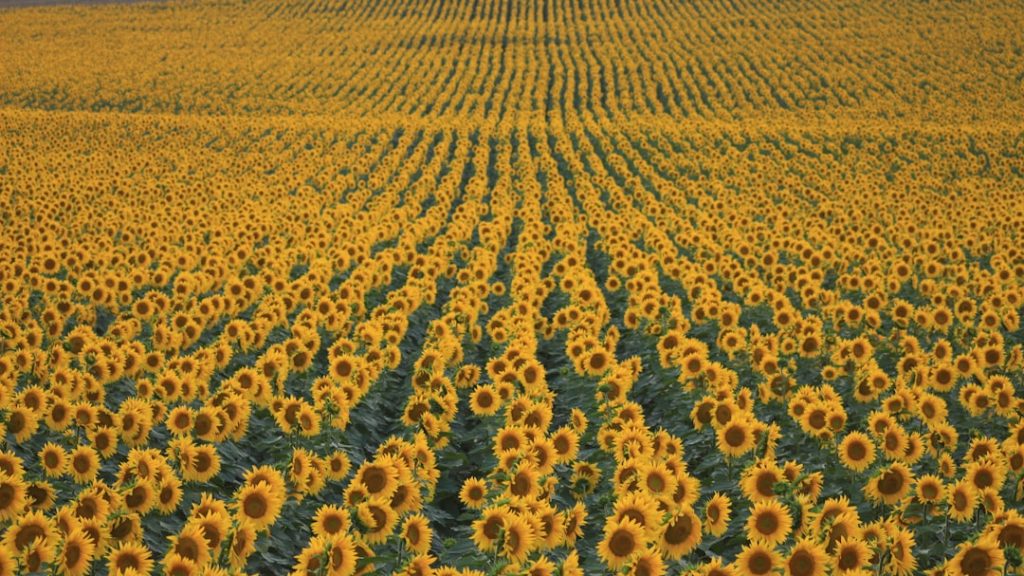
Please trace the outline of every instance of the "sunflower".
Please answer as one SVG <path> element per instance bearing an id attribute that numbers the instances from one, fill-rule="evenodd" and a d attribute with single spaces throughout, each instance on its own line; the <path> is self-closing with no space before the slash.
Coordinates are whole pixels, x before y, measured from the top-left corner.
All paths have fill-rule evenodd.
<path id="1" fill-rule="evenodd" d="M 473 533 L 471 537 L 474 542 L 481 551 L 490 551 L 495 549 L 499 541 L 506 519 L 511 516 L 511 512 L 507 506 L 497 506 L 483 510 L 482 516 L 473 523 Z"/>
<path id="2" fill-rule="evenodd" d="M 232 533 L 229 543 L 229 562 L 232 568 L 238 569 L 244 566 L 247 562 L 248 557 L 255 551 L 255 543 L 257 536 L 257 532 L 251 525 L 242 523 L 238 525 Z"/>
<path id="3" fill-rule="evenodd" d="M 956 522 L 967 522 L 973 518 L 978 501 L 978 494 L 974 487 L 965 478 L 950 487 L 947 493 L 948 511 L 949 517 Z"/>
<path id="4" fill-rule="evenodd" d="M 875 456 L 875 448 L 873 443 L 867 435 L 861 432 L 853 431 L 846 435 L 842 442 L 840 443 L 838 452 L 841 461 L 845 467 L 855 471 L 860 472 L 866 469 L 874 462 Z"/>
<path id="5" fill-rule="evenodd" d="M 760 542 L 773 546 L 785 540 L 792 528 L 792 518 L 787 508 L 777 501 L 771 500 L 767 500 L 754 503 L 746 526 L 748 538 L 753 541 Z"/>
<path id="6" fill-rule="evenodd" d="M 811 540 L 805 538 L 798 541 L 791 550 L 788 558 L 785 562 L 785 572 L 787 576 L 824 576 L 828 559 L 826 552 L 820 545 Z"/>
<path id="7" fill-rule="evenodd" d="M 526 568 L 525 576 L 555 576 L 558 567 L 550 560 L 546 557 L 542 556 L 534 561 Z M 433 573 L 437 576 L 443 576 L 443 573 L 436 571 Z"/>
<path id="8" fill-rule="evenodd" d="M 659 528 L 660 521 L 662 514 L 658 506 L 658 501 L 643 492 L 636 492 L 622 495 L 616 502 L 614 508 L 614 520 L 619 521 L 626 519 L 630 519 L 645 530 L 645 535 L 653 536 Z"/>
<path id="9" fill-rule="evenodd" d="M 871 500 L 880 501 L 888 505 L 892 505 L 898 502 L 909 492 L 913 478 L 909 468 L 901 462 L 894 462 L 877 476 L 869 480 L 865 488 L 865 493 Z"/>
<path id="10" fill-rule="evenodd" d="M 21 554 L 29 550 L 37 539 L 41 539 L 44 546 L 52 548 L 56 543 L 58 532 L 53 521 L 40 511 L 30 511 L 17 519 L 5 532 L 3 544 L 9 551 Z"/>
<path id="11" fill-rule="evenodd" d="M 757 501 L 774 499 L 776 496 L 774 490 L 776 483 L 781 482 L 785 479 L 782 469 L 772 460 L 759 460 L 754 466 L 748 468 L 744 473 L 740 486 L 743 492 L 750 500 Z"/>
<path id="12" fill-rule="evenodd" d="M 501 407 L 502 401 L 500 396 L 494 386 L 490 384 L 478 384 L 470 396 L 470 408 L 473 413 L 478 416 L 490 416 L 496 414 Z"/>
<path id="13" fill-rule="evenodd" d="M 358 519 L 365 529 L 363 536 L 368 544 L 377 544 L 386 540 L 394 530 L 398 517 L 396 513 L 387 500 L 376 498 L 369 498 L 358 505 L 357 510 Z"/>
<path id="14" fill-rule="evenodd" d="M 969 463 L 966 468 L 965 477 L 967 481 L 971 483 L 976 490 L 981 491 L 990 488 L 999 491 L 1002 487 L 1006 476 L 1005 465 L 996 464 L 990 457 L 982 460 Z"/>
<path id="15" fill-rule="evenodd" d="M 932 503 L 944 499 L 946 488 L 940 477 L 933 475 L 923 475 L 917 481 L 915 490 L 918 501 Z"/>
<path id="16" fill-rule="evenodd" d="M 844 538 L 839 540 L 833 553 L 833 566 L 836 574 L 857 574 L 861 569 L 869 564 L 872 556 L 872 552 L 863 540 L 855 538 Z"/>
<path id="17" fill-rule="evenodd" d="M 185 525 L 177 535 L 170 537 L 170 545 L 168 550 L 201 566 L 206 564 L 210 559 L 211 551 L 202 529 L 198 522 L 193 520 Z"/>
<path id="18" fill-rule="evenodd" d="M 254 485 L 249 484 L 242 487 L 235 496 L 238 520 L 251 524 L 258 531 L 266 530 L 276 521 L 284 502 L 284 496 L 271 488 L 267 483 L 261 481 Z"/>
<path id="19" fill-rule="evenodd" d="M 709 499 L 705 507 L 705 523 L 704 528 L 711 534 L 715 536 L 721 536 L 728 529 L 728 525 L 731 517 L 731 508 L 732 504 L 730 498 L 724 494 L 717 492 Z"/>
<path id="20" fill-rule="evenodd" d="M 734 564 L 724 564 L 720 557 L 708 561 L 696 568 L 688 572 L 682 573 L 691 576 L 739 576 Z"/>
<path id="21" fill-rule="evenodd" d="M 356 550 L 356 546 L 348 535 L 337 535 L 326 539 L 327 547 L 328 569 L 328 574 L 332 576 L 349 576 L 355 572 L 356 567 L 359 556 Z"/>
<path id="22" fill-rule="evenodd" d="M 21 459 L 11 452 L 0 451 L 0 472 L 7 475 L 12 478 L 18 479 L 22 479 L 24 475 L 24 471 Z"/>
<path id="23" fill-rule="evenodd" d="M 92 561 L 92 557 L 97 547 L 88 534 L 80 528 L 76 528 L 67 535 L 57 554 L 56 563 L 57 572 L 64 576 L 83 576 L 89 569 L 89 565 Z"/>
<path id="24" fill-rule="evenodd" d="M 60 477 L 65 473 L 67 466 L 67 453 L 63 448 L 51 442 L 47 442 L 38 453 L 39 460 L 42 465 L 45 474 L 49 477 Z"/>
<path id="25" fill-rule="evenodd" d="M 693 476 L 680 469 L 677 475 L 676 489 L 672 494 L 671 499 L 678 507 L 688 506 L 693 506 L 699 497 L 700 491 L 700 482 Z"/>
<path id="26" fill-rule="evenodd" d="M 820 519 L 817 523 L 819 527 L 819 531 L 824 532 L 826 536 L 825 543 L 827 552 L 834 553 L 836 547 L 841 539 L 846 538 L 858 538 L 863 536 L 859 518 L 855 508 L 837 514 L 826 519 Z"/>
<path id="27" fill-rule="evenodd" d="M 545 501 L 529 505 L 532 512 L 527 518 L 533 526 L 535 538 L 535 548 L 545 550 L 556 548 L 565 542 L 565 526 L 564 513 L 560 512 Z"/>
<path id="28" fill-rule="evenodd" d="M 354 481 L 363 485 L 370 497 L 378 497 L 384 499 L 390 498 L 399 485 L 399 471 L 391 457 L 384 456 L 372 462 L 364 462 L 356 473 Z"/>
<path id="29" fill-rule="evenodd" d="M 505 519 L 502 544 L 501 545 L 501 555 L 517 564 L 523 562 L 534 545 L 535 535 L 530 523 L 518 515 L 511 515 Z"/>
<path id="30" fill-rule="evenodd" d="M 573 491 L 579 494 L 590 494 L 596 489 L 601 477 L 601 470 L 592 463 L 584 461 L 577 461 L 573 463 L 573 472 L 570 482 Z"/>
<path id="31" fill-rule="evenodd" d="M 315 515 L 312 527 L 313 533 L 318 536 L 332 536 L 346 532 L 350 524 L 350 520 L 348 512 L 343 508 L 333 505 L 323 505 L 317 511 Z"/>
<path id="32" fill-rule="evenodd" d="M 94 449 L 102 458 L 108 458 L 118 451 L 118 438 L 115 428 L 103 426 L 93 429 L 88 433 L 88 437 Z"/>
<path id="33" fill-rule="evenodd" d="M 570 547 L 574 546 L 577 539 L 583 535 L 583 527 L 586 523 L 587 511 L 585 505 L 581 502 L 577 502 L 574 506 L 565 513 L 563 531 L 565 541 Z"/>
<path id="34" fill-rule="evenodd" d="M 994 537 L 983 537 L 975 543 L 966 543 L 961 544 L 956 555 L 950 561 L 947 566 L 949 576 L 994 576 L 1001 574 L 1005 561 L 1004 554 Z"/>
<path id="35" fill-rule="evenodd" d="M 183 452 L 182 462 L 182 477 L 189 481 L 206 482 L 217 476 L 220 470 L 221 462 L 214 445 L 205 444 L 191 447 Z"/>
<path id="36" fill-rule="evenodd" d="M 358 483 L 350 482 L 349 484 L 343 493 L 343 502 L 350 507 L 355 507 L 366 499 L 368 495 L 367 495 L 365 487 Z"/>
<path id="37" fill-rule="evenodd" d="M 585 412 L 579 408 L 572 408 L 570 411 L 570 424 L 573 430 L 580 436 L 584 435 L 589 425 L 589 420 L 587 417 Z"/>
<path id="38" fill-rule="evenodd" d="M 434 556 L 427 554 L 421 554 L 412 557 L 400 573 L 406 576 L 432 576 L 437 573 L 432 566 L 438 560 Z"/>
<path id="39" fill-rule="evenodd" d="M 130 569 L 139 574 L 150 574 L 154 564 L 149 550 L 143 544 L 129 543 L 122 543 L 107 553 L 108 571 L 112 576 L 119 575 Z"/>
<path id="40" fill-rule="evenodd" d="M 924 393 L 918 401 L 918 412 L 926 424 L 934 425 L 943 422 L 947 417 L 948 413 L 948 409 L 945 401 L 941 398 L 932 394 Z"/>
<path id="41" fill-rule="evenodd" d="M 995 490 L 991 488 L 987 488 L 981 491 L 980 496 L 980 500 L 985 511 L 992 515 L 997 517 L 1001 515 L 1005 509 L 1005 502 L 999 493 Z"/>
<path id="42" fill-rule="evenodd" d="M 754 437 L 752 428 L 748 419 L 743 417 L 736 417 L 717 429 L 717 445 L 719 450 L 724 454 L 730 457 L 739 457 L 745 454 L 754 448 Z"/>
<path id="43" fill-rule="evenodd" d="M 538 482 L 538 474 L 537 470 L 526 462 L 522 462 L 508 480 L 507 492 L 510 496 L 529 500 L 535 497 L 540 489 Z"/>
<path id="44" fill-rule="evenodd" d="M 829 424 L 829 406 L 825 403 L 817 402 L 807 407 L 799 421 L 801 428 L 809 435 L 819 438 L 831 438 L 831 433 L 828 428 Z"/>
<path id="45" fill-rule="evenodd" d="M 675 491 L 677 482 L 676 475 L 662 463 L 650 463 L 639 467 L 638 473 L 640 486 L 649 494 L 654 497 L 669 496 Z"/>
<path id="46" fill-rule="evenodd" d="M 577 434 L 571 427 L 562 427 L 557 430 L 551 435 L 550 439 L 555 451 L 555 459 L 557 463 L 566 464 L 574 460 L 578 452 L 579 444 L 579 439 Z"/>
<path id="47" fill-rule="evenodd" d="M 291 574 L 298 575 L 324 574 L 325 570 L 326 544 L 324 537 L 314 537 L 309 540 L 307 544 L 296 557 L 296 561 Z"/>
<path id="48" fill-rule="evenodd" d="M 37 573 L 41 572 L 43 565 L 51 563 L 54 558 L 55 551 L 53 542 L 40 538 L 35 540 L 28 546 L 21 550 L 19 554 L 23 568 L 29 573 Z"/>
<path id="49" fill-rule="evenodd" d="M 475 477 L 470 477 L 465 480 L 459 493 L 459 498 L 461 502 L 471 509 L 480 509 L 484 504 L 487 493 L 487 485 L 485 481 Z"/>
<path id="50" fill-rule="evenodd" d="M 663 559 L 656 549 L 646 549 L 637 554 L 628 572 L 628 576 L 664 576 L 666 572 Z"/>
<path id="51" fill-rule="evenodd" d="M 244 474 L 243 479 L 246 485 L 254 486 L 262 482 L 266 483 L 274 493 L 279 494 L 283 496 L 286 492 L 286 483 L 284 477 L 281 472 L 267 465 L 263 465 L 252 468 Z"/>
<path id="52" fill-rule="evenodd" d="M 990 529 L 995 536 L 1002 547 L 1011 546 L 1024 551 L 1024 518 L 1016 510 L 1008 510 L 1001 522 L 997 524 L 991 524 Z"/>
<path id="53" fill-rule="evenodd" d="M 889 572 L 898 576 L 905 576 L 915 571 L 917 567 L 917 562 L 913 552 L 915 541 L 913 532 L 906 528 L 896 528 L 890 536 L 889 553 L 889 561 L 888 566 Z"/>
<path id="54" fill-rule="evenodd" d="M 177 477 L 172 474 L 167 474 L 156 487 L 157 493 L 155 507 L 162 514 L 167 515 L 172 513 L 178 508 L 183 496 L 183 492 L 181 482 Z"/>
<path id="55" fill-rule="evenodd" d="M 28 503 L 26 496 L 27 492 L 26 484 L 19 478 L 13 477 L 4 472 L 0 472 L 0 522 L 5 522 L 13 519 L 19 515 L 24 509 Z"/>
<path id="56" fill-rule="evenodd" d="M 17 406 L 11 409 L 7 417 L 7 432 L 14 435 L 15 441 L 19 444 L 24 444 L 33 436 L 38 429 L 40 424 L 40 418 L 34 411 L 24 406 Z"/>
<path id="57" fill-rule="evenodd" d="M 150 511 L 156 504 L 156 492 L 151 482 L 147 480 L 138 480 L 128 492 L 123 495 L 123 503 L 128 510 L 144 515 Z"/>
<path id="58" fill-rule="evenodd" d="M 949 453 L 943 453 L 938 458 L 939 471 L 945 478 L 951 478 L 955 476 L 957 471 L 957 464 Z"/>
<path id="59" fill-rule="evenodd" d="M 775 572 L 782 564 L 782 559 L 769 545 L 755 542 L 744 547 L 737 556 L 734 565 L 737 572 L 742 576 L 766 576 Z"/>
<path id="60" fill-rule="evenodd" d="M 85 520 L 96 519 L 105 520 L 107 516 L 110 506 L 110 502 L 101 494 L 94 490 L 86 490 L 78 494 L 77 502 L 74 506 L 74 513 L 80 519 Z"/>
<path id="61" fill-rule="evenodd" d="M 70 454 L 69 465 L 69 469 L 75 482 L 81 484 L 87 484 L 93 481 L 99 473 L 99 457 L 95 449 L 90 446 L 80 445 Z"/>
<path id="62" fill-rule="evenodd" d="M 915 432 L 908 435 L 907 440 L 907 446 L 901 459 L 906 463 L 912 465 L 916 463 L 925 453 L 924 438 L 920 433 Z"/>
<path id="63" fill-rule="evenodd" d="M 432 532 L 427 518 L 421 514 L 414 514 L 407 517 L 402 527 L 401 532 L 403 540 L 408 548 L 420 554 L 425 554 L 430 548 L 432 537 Z"/>
<path id="64" fill-rule="evenodd" d="M 691 508 L 685 506 L 663 525 L 658 542 L 658 546 L 667 557 L 677 559 L 689 553 L 700 543 L 702 537 L 700 521 Z"/>
<path id="65" fill-rule="evenodd" d="M 74 506 L 67 504 L 58 509 L 54 516 L 54 522 L 61 536 L 65 537 L 73 531 L 81 527 L 81 521 L 74 513 Z"/>
<path id="66" fill-rule="evenodd" d="M 882 435 L 881 442 L 884 455 L 891 459 L 902 459 L 908 448 L 908 437 L 903 427 L 894 423 L 889 425 Z"/>
<path id="67" fill-rule="evenodd" d="M 608 567 L 615 570 L 627 564 L 637 552 L 643 549 L 646 544 L 643 527 L 630 518 L 623 518 L 619 520 L 611 520 L 607 522 L 604 531 L 604 537 L 598 546 L 598 554 Z"/>
<path id="68" fill-rule="evenodd" d="M 231 524 L 231 519 L 227 512 L 218 512 L 210 511 L 197 516 L 194 514 L 189 522 L 194 523 L 200 528 L 208 546 L 211 551 L 218 550 L 227 537 Z"/>
<path id="69" fill-rule="evenodd" d="M 108 522 L 107 529 L 112 540 L 117 543 L 136 543 L 142 541 L 143 532 L 142 521 L 138 514 L 132 513 L 120 515 Z"/>
<path id="70" fill-rule="evenodd" d="M 193 414 L 191 409 L 185 406 L 177 406 L 169 412 L 166 418 L 166 426 L 171 433 L 177 436 L 182 436 L 188 434 L 191 430 L 193 426 Z"/>
<path id="71" fill-rule="evenodd" d="M 194 561 L 175 553 L 168 553 L 163 560 L 164 572 L 165 576 L 197 576 L 199 573 L 199 568 Z"/>
<path id="72" fill-rule="evenodd" d="M 332 480 L 343 480 L 347 475 L 351 468 L 351 463 L 347 454 L 340 450 L 333 453 L 327 460 L 327 471 L 328 477 Z"/>
<path id="73" fill-rule="evenodd" d="M 510 452 L 516 453 L 527 446 L 527 438 L 521 428 L 514 426 L 500 429 L 495 436 L 494 455 L 500 458 L 502 454 Z"/>
<path id="74" fill-rule="evenodd" d="M 610 368 L 611 358 L 607 351 L 601 348 L 597 348 L 581 359 L 581 365 L 586 374 L 592 376 L 599 376 L 605 373 Z"/>

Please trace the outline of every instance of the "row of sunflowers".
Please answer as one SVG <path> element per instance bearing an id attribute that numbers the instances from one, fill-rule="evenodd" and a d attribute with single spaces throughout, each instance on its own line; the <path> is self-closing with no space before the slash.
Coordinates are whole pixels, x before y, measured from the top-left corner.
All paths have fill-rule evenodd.
<path id="1" fill-rule="evenodd" d="M 1024 336 L 1020 316 L 1024 302 L 1024 147 L 1019 90 L 1021 6 L 986 0 L 970 15 L 957 3 L 499 1 L 188 1 L 0 10 L 0 27 L 20 48 L 4 53 L 0 100 L 0 576 L 458 575 L 839 576 L 938 574 L 981 576 L 1024 573 Z M 976 44 L 947 40 L 951 29 L 973 33 Z"/>

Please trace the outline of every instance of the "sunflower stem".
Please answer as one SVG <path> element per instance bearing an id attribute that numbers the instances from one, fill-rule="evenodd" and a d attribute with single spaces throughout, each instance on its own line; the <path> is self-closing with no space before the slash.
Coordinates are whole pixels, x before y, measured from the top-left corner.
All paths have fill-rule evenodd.
<path id="1" fill-rule="evenodd" d="M 947 505 L 943 530 L 943 547 L 944 553 L 948 549 L 949 529 L 949 525 L 950 511 Z"/>

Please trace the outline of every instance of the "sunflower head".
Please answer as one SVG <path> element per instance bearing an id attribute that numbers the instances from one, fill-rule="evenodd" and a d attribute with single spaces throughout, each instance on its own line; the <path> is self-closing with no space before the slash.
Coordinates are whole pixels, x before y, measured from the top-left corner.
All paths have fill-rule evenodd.
<path id="1" fill-rule="evenodd" d="M 631 518 L 626 517 L 619 520 L 611 520 L 605 525 L 604 537 L 598 547 L 598 553 L 604 563 L 614 570 L 626 565 L 637 553 L 645 548 L 646 540 L 643 527 Z"/>

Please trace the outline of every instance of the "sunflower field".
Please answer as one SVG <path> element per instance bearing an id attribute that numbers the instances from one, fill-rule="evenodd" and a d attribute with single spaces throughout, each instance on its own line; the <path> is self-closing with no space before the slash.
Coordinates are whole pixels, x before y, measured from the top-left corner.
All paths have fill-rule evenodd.
<path id="1" fill-rule="evenodd" d="M 1015 1 L 575 0 L 168 0 L 0 8 L 0 576 L 294 576 L 407 575 L 994 576 L 1024 572 L 1024 6 Z"/>

